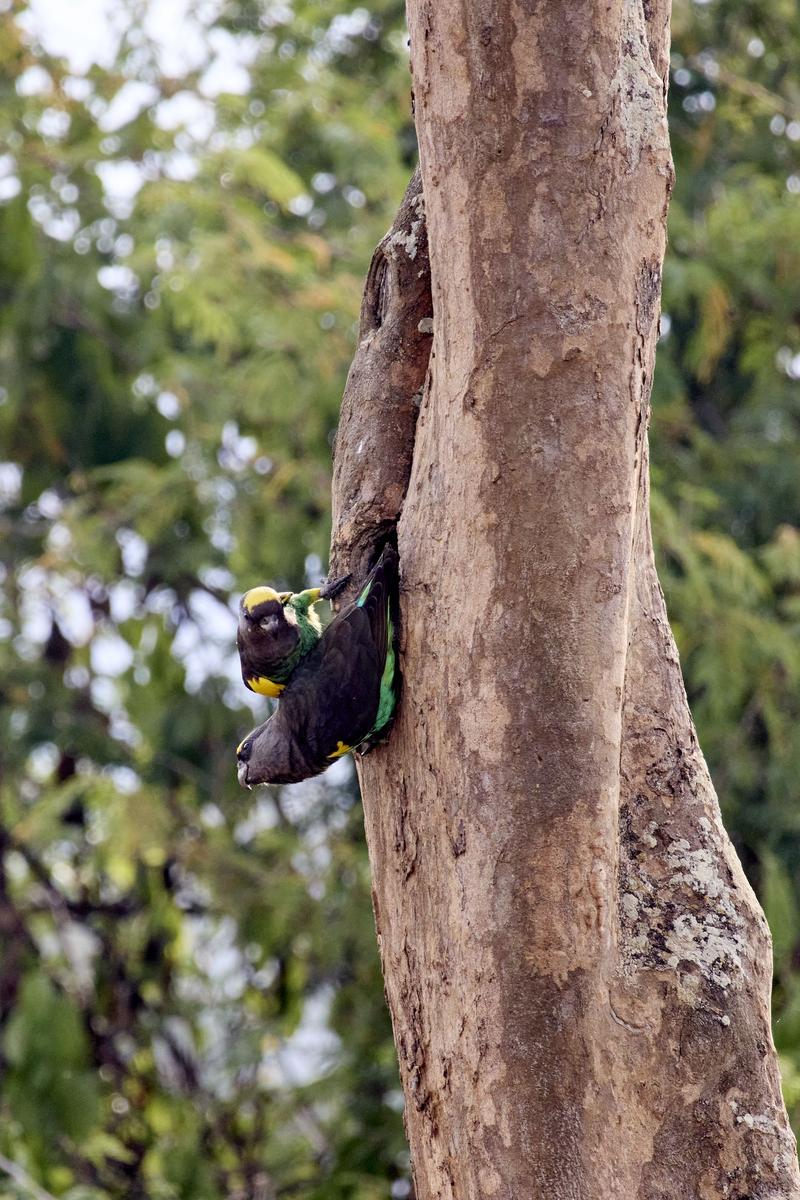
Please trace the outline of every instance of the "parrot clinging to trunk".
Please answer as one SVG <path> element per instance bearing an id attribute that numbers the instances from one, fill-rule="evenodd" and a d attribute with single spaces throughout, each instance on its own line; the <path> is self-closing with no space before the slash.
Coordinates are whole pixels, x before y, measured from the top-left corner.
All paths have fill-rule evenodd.
<path id="1" fill-rule="evenodd" d="M 240 600 L 237 635 L 237 644 L 244 683 L 251 691 L 273 698 L 280 695 L 298 664 L 318 642 L 323 629 L 314 605 L 321 599 L 333 599 L 347 583 L 349 576 L 317 588 L 307 589 L 299 593 L 278 592 L 267 586 L 255 587 L 246 592 Z"/>
<path id="2" fill-rule="evenodd" d="M 399 687 L 396 646 L 398 603 L 398 555 L 392 547 L 386 547 L 352 603 L 332 620 L 313 649 L 300 661 L 282 692 L 276 713 L 244 739 L 237 749 L 238 781 L 244 786 L 271 783 L 294 783 L 323 772 L 331 763 L 352 748 L 364 754 L 385 735 L 395 709 Z"/>

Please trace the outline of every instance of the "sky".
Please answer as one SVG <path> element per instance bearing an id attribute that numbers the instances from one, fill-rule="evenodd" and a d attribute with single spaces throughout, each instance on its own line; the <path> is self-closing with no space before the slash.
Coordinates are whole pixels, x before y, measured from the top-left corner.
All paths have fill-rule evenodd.
<path id="1" fill-rule="evenodd" d="M 21 24 L 40 39 L 49 53 L 67 58 L 76 73 L 83 73 L 95 62 L 111 65 L 116 42 L 110 9 L 122 7 L 111 0 L 31 0 L 27 11 L 20 19 Z"/>
<path id="2" fill-rule="evenodd" d="M 211 60 L 201 89 L 210 97 L 223 91 L 241 93 L 247 89 L 248 79 L 245 64 L 255 51 L 254 45 L 217 28 L 209 37 L 206 28 L 218 10 L 217 0 L 146 0 L 144 31 L 159 48 L 160 67 L 165 74 L 178 76 Z M 51 54 L 66 58 L 75 74 L 84 74 L 94 62 L 107 67 L 112 64 L 120 35 L 128 23 L 128 5 L 118 0 L 29 0 L 28 9 L 18 20 Z"/>

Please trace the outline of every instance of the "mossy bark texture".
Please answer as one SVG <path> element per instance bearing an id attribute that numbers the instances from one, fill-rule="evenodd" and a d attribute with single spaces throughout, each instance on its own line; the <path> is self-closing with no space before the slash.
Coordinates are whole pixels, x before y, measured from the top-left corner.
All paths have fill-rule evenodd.
<path id="1" fill-rule="evenodd" d="M 497 0 L 481 5 L 452 0 L 407 0 L 425 212 L 417 179 L 373 264 L 336 450 L 332 571 L 362 573 L 371 552 L 396 526 L 403 578 L 403 701 L 389 742 L 359 763 L 385 982 L 399 1056 L 418 1200 L 609 1200 L 786 1200 L 800 1195 L 795 1145 L 784 1110 L 769 1022 L 770 940 L 764 919 L 721 824 L 718 804 L 693 728 L 654 564 L 648 516 L 647 428 L 672 169 L 666 119 L 669 10 L 664 0 Z"/>

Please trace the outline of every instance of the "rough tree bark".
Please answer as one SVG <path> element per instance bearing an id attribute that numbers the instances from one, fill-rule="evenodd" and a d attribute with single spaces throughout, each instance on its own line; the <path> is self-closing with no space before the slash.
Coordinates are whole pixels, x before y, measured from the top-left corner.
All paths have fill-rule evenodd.
<path id="1" fill-rule="evenodd" d="M 394 536 L 410 478 L 416 425 L 430 353 L 433 328 L 429 256 L 420 171 L 416 169 L 392 227 L 376 249 L 369 270 L 360 315 L 359 342 L 346 384 L 335 445 L 332 496 L 332 536 L 329 572 L 331 579 L 351 573 L 351 585 L 341 598 L 350 597 L 372 565 L 376 550 L 388 537 Z"/>
<path id="2" fill-rule="evenodd" d="M 718 803 L 694 733 L 653 560 L 648 514 L 647 425 L 672 166 L 665 123 L 669 9 L 666 0 L 552 0 L 547 4 L 407 0 L 433 286 L 434 336 L 429 365 L 424 223 L 414 184 L 369 273 L 361 342 L 346 393 L 336 451 L 333 571 L 360 569 L 396 521 L 403 576 L 404 699 L 391 740 L 360 763 L 379 941 L 407 1105 L 406 1118 L 419 1200 L 473 1198 L 775 1200 L 800 1196 L 795 1148 L 783 1105 L 769 1023 L 770 947 L 767 926 L 720 822 Z M 429 366 L 416 428 L 414 398 Z"/>

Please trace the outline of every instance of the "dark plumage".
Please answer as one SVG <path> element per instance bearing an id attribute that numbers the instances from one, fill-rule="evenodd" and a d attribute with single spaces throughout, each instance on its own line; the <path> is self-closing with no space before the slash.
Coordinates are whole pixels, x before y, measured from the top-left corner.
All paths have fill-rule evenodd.
<path id="1" fill-rule="evenodd" d="M 269 586 L 256 587 L 245 593 L 240 600 L 237 639 L 243 681 L 250 690 L 275 699 L 279 696 L 298 664 L 318 642 L 322 632 L 322 626 L 315 609 L 318 600 L 334 598 L 347 582 L 346 577 L 317 588 L 311 588 L 299 593 L 277 592 Z"/>
<path id="2" fill-rule="evenodd" d="M 397 622 L 398 562 L 396 550 L 387 546 L 362 587 L 355 601 L 334 618 L 315 647 L 300 661 L 281 696 L 276 713 L 244 739 L 237 751 L 239 781 L 245 786 L 267 783 L 294 783 L 322 772 L 333 760 L 353 748 L 365 752 L 384 735 L 394 712 L 399 681 L 395 645 Z"/>

